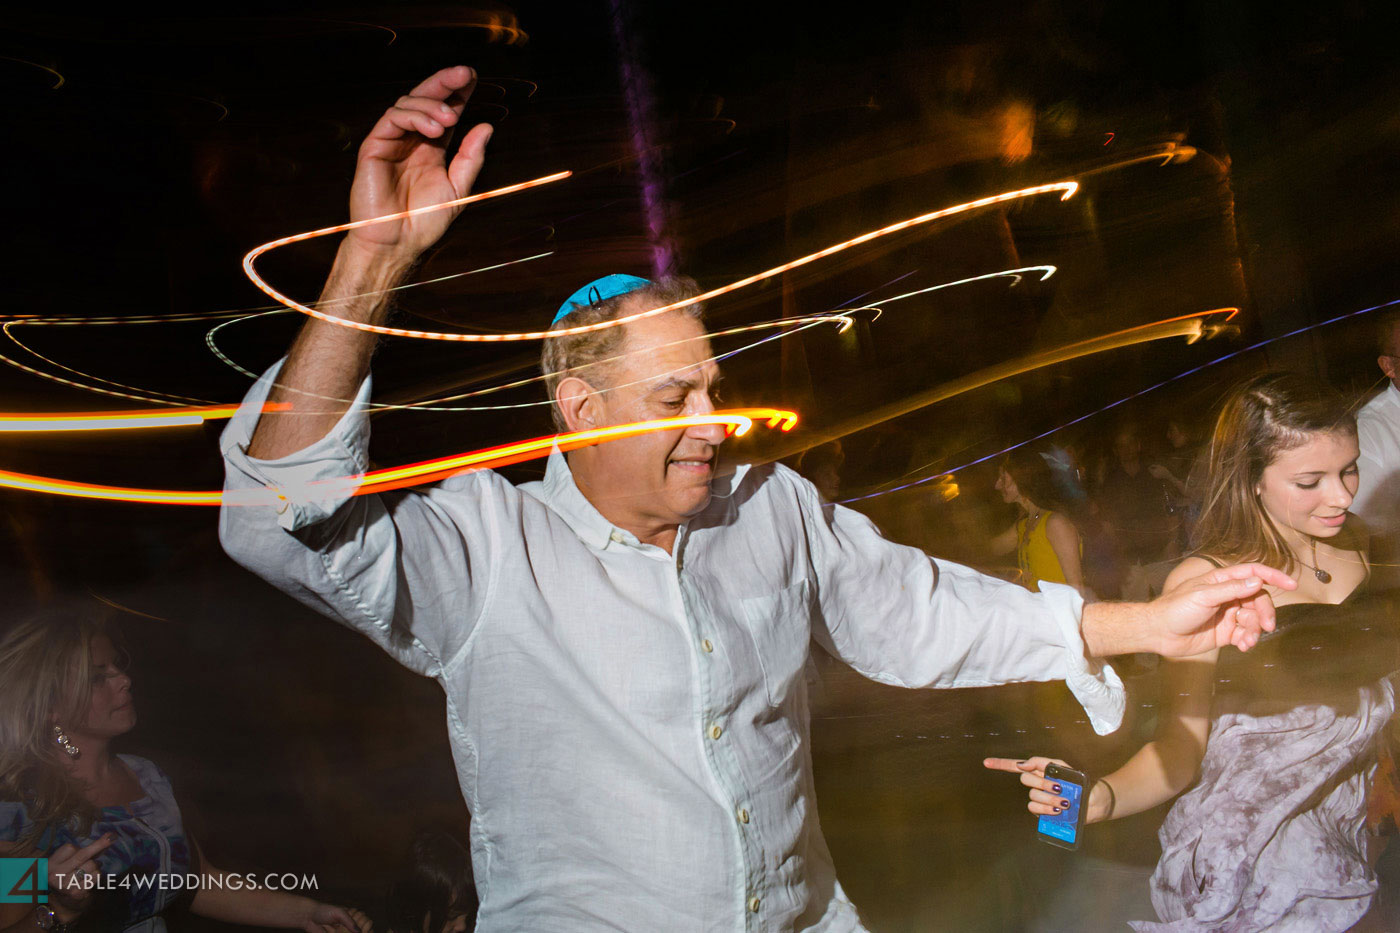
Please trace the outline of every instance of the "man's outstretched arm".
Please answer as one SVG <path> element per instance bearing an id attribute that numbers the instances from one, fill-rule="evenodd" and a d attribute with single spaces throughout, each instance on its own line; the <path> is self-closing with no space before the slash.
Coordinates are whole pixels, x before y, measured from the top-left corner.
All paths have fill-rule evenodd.
<path id="1" fill-rule="evenodd" d="M 468 132 L 454 157 L 447 158 L 447 148 L 476 80 L 473 69 L 458 65 L 435 73 L 384 113 L 360 147 L 350 201 L 352 222 L 451 201 L 467 195 L 482 165 L 491 127 L 481 123 Z M 292 346 L 267 401 L 289 405 L 286 410 L 261 416 L 247 452 L 259 460 L 279 460 L 323 438 L 345 413 L 369 370 L 377 338 L 374 333 L 308 318 Z M 380 324 L 388 314 L 390 292 L 447 229 L 459 210 L 445 209 L 359 228 L 346 234 L 320 299 L 320 310 L 359 323 Z"/>

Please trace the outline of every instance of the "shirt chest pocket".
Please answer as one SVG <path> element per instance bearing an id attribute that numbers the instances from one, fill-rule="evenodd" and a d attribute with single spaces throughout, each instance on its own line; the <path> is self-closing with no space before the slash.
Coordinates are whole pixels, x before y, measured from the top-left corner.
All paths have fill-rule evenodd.
<path id="1" fill-rule="evenodd" d="M 807 580 L 802 580 L 775 593 L 741 600 L 743 621 L 753 642 L 769 705 L 775 708 L 784 704 L 793 685 L 802 674 L 808 657 L 811 634 L 810 588 Z"/>

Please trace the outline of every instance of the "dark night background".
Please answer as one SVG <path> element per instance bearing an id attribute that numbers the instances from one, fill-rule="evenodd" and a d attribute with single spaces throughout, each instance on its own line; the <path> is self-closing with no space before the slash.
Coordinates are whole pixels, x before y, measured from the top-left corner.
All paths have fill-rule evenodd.
<path id="1" fill-rule="evenodd" d="M 1049 195 L 919 228 L 761 283 L 711 305 L 715 327 L 827 310 L 1013 266 L 1055 263 L 1050 281 L 985 282 L 901 302 L 844 336 L 812 330 L 728 360 L 729 403 L 793 406 L 809 431 L 1022 354 L 1210 307 L 1239 306 L 1238 330 L 1190 345 L 1179 339 L 1144 344 L 1013 378 L 847 437 L 845 491 L 855 495 L 954 470 L 1236 350 L 1400 297 L 1394 256 L 1400 219 L 1400 81 L 1384 4 L 1209 3 L 687 4 L 589 0 L 573 3 L 224 5 L 170 15 L 11 12 L 0 32 L 0 81 L 7 130 L 0 165 L 6 211 L 3 314 L 75 319 L 190 314 L 267 306 L 240 270 L 242 254 L 263 241 L 343 221 L 356 145 L 384 107 L 438 67 L 466 62 L 484 77 L 468 116 L 497 125 L 479 191 L 568 168 L 574 179 L 469 208 L 419 274 L 424 280 L 552 251 L 546 258 L 405 292 L 404 327 L 534 330 L 577 285 L 611 270 L 647 274 L 666 257 L 707 289 L 891 222 L 987 194 L 1074 177 L 1084 188 L 1068 203 Z M 13 614 L 63 594 L 87 594 L 120 605 L 142 721 L 124 746 L 163 765 L 209 858 L 230 870 L 317 872 L 325 899 L 371 904 L 414 829 L 441 825 L 464 837 L 467 815 L 450 762 L 440 689 L 235 567 L 218 548 L 213 510 L 103 503 L 0 490 L 0 584 Z M 1087 929 L 1117 909 L 1113 878 L 1151 867 L 1160 810 L 1118 823 L 1072 857 L 1035 845 L 1018 784 L 982 776 L 983 755 L 1050 753 L 1099 769 L 1115 765 L 1150 726 L 1154 679 L 1132 681 L 1136 720 L 1111 739 L 1095 740 L 1059 685 L 938 694 L 893 691 L 825 663 L 813 733 L 822 820 L 844 885 L 872 929 L 1021 929 L 1074 901 Z M 17 326 L 0 350 L 6 360 L 80 381 L 230 403 L 249 385 L 205 347 L 209 321 L 111 326 Z M 3 438 L 0 468 L 119 485 L 209 490 L 221 482 L 216 423 L 201 430 Z M 1277 341 L 1090 417 L 1073 429 L 1091 449 L 1121 416 L 1151 425 L 1167 411 L 1202 419 L 1232 380 L 1267 366 L 1307 370 L 1359 394 L 1379 380 L 1365 315 Z M 959 495 L 947 502 L 934 483 L 860 503 L 892 536 L 954 559 L 977 560 L 975 543 L 1007 522 L 986 465 L 956 472 Z M 388 340 L 375 365 L 379 398 L 406 402 L 527 372 L 538 352 Z M 549 432 L 545 409 L 498 412 L 397 412 L 376 419 L 375 458 L 397 464 Z M 147 403 L 91 393 L 0 366 L 0 408 L 9 411 L 127 410 Z M 282 314 L 229 325 L 218 346 L 255 371 L 279 357 L 297 322 Z M 327 239 L 273 253 L 260 267 L 281 290 L 314 299 L 335 244 Z M 1199 150 L 1190 161 L 1120 163 L 1174 142 Z M 215 928 L 193 917 L 174 917 L 176 929 Z M 513 478 L 538 476 L 539 463 L 511 468 Z M 532 401 L 537 386 L 499 399 Z"/>

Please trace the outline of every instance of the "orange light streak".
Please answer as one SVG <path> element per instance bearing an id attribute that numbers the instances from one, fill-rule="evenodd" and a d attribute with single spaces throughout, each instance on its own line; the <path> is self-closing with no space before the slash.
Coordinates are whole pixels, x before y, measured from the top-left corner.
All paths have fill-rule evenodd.
<path id="1" fill-rule="evenodd" d="M 577 335 L 610 328 L 718 297 L 856 246 L 936 220 L 993 205 L 1055 191 L 1061 192 L 1061 200 L 1067 200 L 1078 191 L 1079 182 L 1067 181 L 1035 186 L 990 196 L 906 219 L 866 233 L 682 301 L 608 321 L 551 331 L 536 331 L 502 334 L 449 333 L 389 327 L 348 320 L 324 313 L 297 302 L 273 288 L 256 271 L 254 261 L 266 252 L 281 246 L 343 231 L 503 195 L 568 177 L 568 171 L 440 204 L 295 235 L 258 246 L 244 257 L 244 272 L 259 289 L 288 307 L 329 323 L 383 335 L 463 342 L 509 342 Z"/>
<path id="2" fill-rule="evenodd" d="M 161 428 L 198 425 L 208 420 L 229 419 L 238 409 L 237 405 L 197 408 L 183 408 L 160 411 L 95 412 L 75 413 L 0 413 L 0 433 L 113 430 L 148 428 Z M 269 403 L 263 406 L 263 411 L 282 411 L 290 408 L 289 403 Z"/>
<path id="3" fill-rule="evenodd" d="M 1222 314 L 1227 322 L 1239 313 L 1239 308 L 1225 307 L 1184 315 L 1123 329 L 999 363 L 853 417 L 830 428 L 804 438 L 800 446 L 790 445 L 772 453 L 769 459 L 780 459 L 941 402 L 1005 379 L 1087 356 L 1172 337 L 1185 337 L 1189 343 L 1199 339 L 1207 330 L 1205 319 Z"/>
<path id="4" fill-rule="evenodd" d="M 362 475 L 319 481 L 314 486 L 355 485 L 351 495 L 375 493 L 435 481 L 460 472 L 501 467 L 547 455 L 556 444 L 564 451 L 658 431 L 680 430 L 692 426 L 718 424 L 725 427 L 727 436 L 744 436 L 759 422 L 787 433 L 798 423 L 798 414 L 787 409 L 747 408 L 712 412 L 707 415 L 670 418 L 541 437 L 452 456 L 372 471 Z M 226 503 L 223 490 L 190 491 L 99 485 L 0 470 L 0 487 L 61 496 L 148 504 L 218 506 Z M 227 504 L 242 506 L 269 505 L 286 498 L 273 489 L 242 491 L 228 500 Z"/>

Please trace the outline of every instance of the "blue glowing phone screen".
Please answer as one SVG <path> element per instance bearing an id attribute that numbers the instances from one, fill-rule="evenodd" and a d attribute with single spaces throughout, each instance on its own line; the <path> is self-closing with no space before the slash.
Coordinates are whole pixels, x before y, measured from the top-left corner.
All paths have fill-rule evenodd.
<path id="1" fill-rule="evenodd" d="M 1059 814 L 1039 816 L 1038 832 L 1073 844 L 1076 840 L 1082 790 L 1078 784 L 1059 779 L 1062 790 L 1061 796 L 1070 802 L 1070 807 Z"/>

